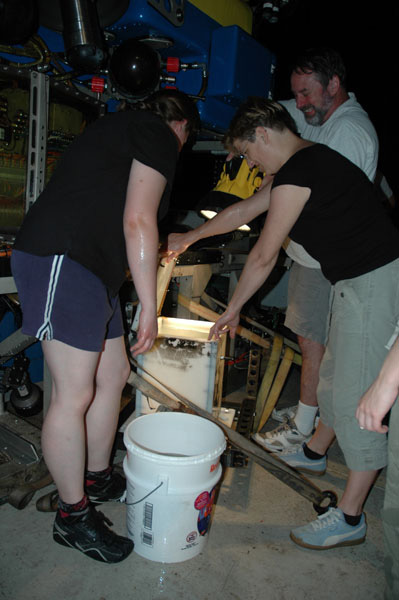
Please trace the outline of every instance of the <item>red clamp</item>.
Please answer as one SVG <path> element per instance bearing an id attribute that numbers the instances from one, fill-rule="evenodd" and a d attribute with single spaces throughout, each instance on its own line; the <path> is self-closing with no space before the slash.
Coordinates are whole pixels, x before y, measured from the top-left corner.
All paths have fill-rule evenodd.
<path id="1" fill-rule="evenodd" d="M 105 81 L 104 79 L 100 77 L 94 76 L 91 80 L 91 90 L 94 92 L 99 93 L 103 93 L 105 88 Z"/>
<path id="2" fill-rule="evenodd" d="M 178 72 L 180 69 L 180 61 L 178 57 L 167 57 L 166 66 L 167 73 L 168 72 Z"/>

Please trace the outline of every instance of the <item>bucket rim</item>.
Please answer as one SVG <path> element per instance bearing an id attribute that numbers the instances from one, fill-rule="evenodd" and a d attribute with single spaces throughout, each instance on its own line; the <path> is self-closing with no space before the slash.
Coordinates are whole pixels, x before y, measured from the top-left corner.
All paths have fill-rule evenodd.
<path id="1" fill-rule="evenodd" d="M 158 452 L 150 449 L 131 440 L 125 442 L 128 452 L 155 462 L 164 462 L 170 464 L 175 464 L 180 466 L 198 464 L 208 462 L 217 458 L 225 451 L 227 443 L 225 439 L 221 444 L 210 451 L 198 454 L 179 456 L 174 456 L 170 454 Z"/>
<path id="2" fill-rule="evenodd" d="M 139 416 L 129 424 L 124 433 L 124 441 L 127 451 L 141 457 L 151 461 L 171 464 L 175 464 L 180 466 L 198 464 L 208 462 L 217 458 L 223 453 L 227 445 L 227 441 L 222 428 L 212 421 L 200 416 L 186 413 L 180 413 L 162 412 L 160 413 L 153 413 Z M 214 447 L 203 452 L 189 455 L 175 455 L 158 451 L 138 442 L 130 434 L 130 430 L 142 420 L 158 416 L 161 420 L 169 417 L 174 414 L 174 418 L 192 418 L 199 419 L 211 427 L 216 428 L 220 434 L 220 441 L 217 440 Z"/>

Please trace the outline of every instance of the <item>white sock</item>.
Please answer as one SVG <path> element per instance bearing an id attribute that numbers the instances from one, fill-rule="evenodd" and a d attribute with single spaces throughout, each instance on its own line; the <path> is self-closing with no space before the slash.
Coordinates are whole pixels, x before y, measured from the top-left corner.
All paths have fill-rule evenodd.
<path id="1" fill-rule="evenodd" d="M 312 406 L 306 405 L 299 401 L 297 410 L 296 415 L 294 420 L 297 427 L 300 432 L 304 435 L 309 435 L 311 432 L 314 426 L 315 417 L 318 410 L 318 406 Z"/>

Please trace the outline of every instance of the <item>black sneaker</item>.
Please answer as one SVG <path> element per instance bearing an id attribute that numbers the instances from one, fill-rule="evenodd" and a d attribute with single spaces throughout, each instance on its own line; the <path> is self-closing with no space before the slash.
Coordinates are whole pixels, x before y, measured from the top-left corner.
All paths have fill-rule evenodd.
<path id="1" fill-rule="evenodd" d="M 132 552 L 134 545 L 130 539 L 118 535 L 108 528 L 105 522 L 112 527 L 112 523 L 100 512 L 98 512 L 90 505 L 86 513 L 77 517 L 69 516 L 63 519 L 57 511 L 53 529 L 53 539 L 61 545 L 77 549 L 93 559 L 101 562 L 110 563 L 116 563 L 122 561 Z"/>
<path id="2" fill-rule="evenodd" d="M 124 494 L 126 489 L 126 480 L 122 475 L 115 471 L 112 471 L 108 479 L 93 483 L 85 487 L 85 491 L 90 500 L 94 504 L 100 504 L 109 501 L 120 501 Z"/>

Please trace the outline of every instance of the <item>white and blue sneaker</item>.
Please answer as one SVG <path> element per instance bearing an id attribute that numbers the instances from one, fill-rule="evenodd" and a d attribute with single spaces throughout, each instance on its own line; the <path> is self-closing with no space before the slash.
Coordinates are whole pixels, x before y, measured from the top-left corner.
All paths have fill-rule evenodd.
<path id="1" fill-rule="evenodd" d="M 363 543 L 365 541 L 367 526 L 364 512 L 361 516 L 359 524 L 355 526 L 348 524 L 341 509 L 337 508 L 329 508 L 327 512 L 317 517 L 317 519 L 306 525 L 293 529 L 290 533 L 291 539 L 297 544 L 303 547 L 318 550 L 324 550 L 338 547 L 356 545 Z"/>
<path id="2" fill-rule="evenodd" d="M 302 445 L 282 450 L 277 457 L 290 466 L 302 472 L 315 475 L 322 475 L 325 473 L 327 465 L 327 460 L 325 455 L 319 459 L 311 459 L 306 456 L 303 449 L 304 445 L 303 443 Z"/>
<path id="3" fill-rule="evenodd" d="M 285 449 L 301 446 L 311 438 L 311 434 L 306 436 L 301 433 L 296 426 L 295 421 L 290 419 L 285 421 L 274 430 L 263 433 L 257 433 L 252 435 L 252 439 L 270 452 L 280 453 Z"/>

